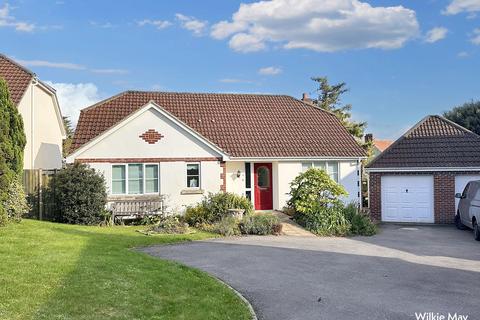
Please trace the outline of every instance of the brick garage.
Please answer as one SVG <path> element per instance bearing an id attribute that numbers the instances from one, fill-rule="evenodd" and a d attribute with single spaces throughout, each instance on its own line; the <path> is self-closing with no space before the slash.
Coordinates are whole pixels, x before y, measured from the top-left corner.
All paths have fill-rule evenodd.
<path id="1" fill-rule="evenodd" d="M 453 223 L 456 210 L 455 193 L 461 192 L 468 181 L 473 180 L 480 180 L 480 137 L 464 128 L 438 116 L 428 116 L 421 121 L 400 138 L 391 146 L 371 162 L 366 168 L 369 175 L 369 204 L 372 217 L 377 220 L 397 222 L 426 222 L 440 224 L 446 224 Z"/>

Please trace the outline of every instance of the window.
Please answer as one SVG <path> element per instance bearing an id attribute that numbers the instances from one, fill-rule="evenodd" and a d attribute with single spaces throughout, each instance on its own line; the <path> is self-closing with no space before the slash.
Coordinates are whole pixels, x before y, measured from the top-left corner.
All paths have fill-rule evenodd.
<path id="1" fill-rule="evenodd" d="M 270 183 L 269 178 L 269 170 L 267 167 L 263 166 L 259 167 L 258 166 L 257 172 L 258 180 L 257 185 L 258 183 L 258 187 L 262 187 L 265 188 L 269 187 Z"/>
<path id="2" fill-rule="evenodd" d="M 125 165 L 114 165 L 112 168 L 112 193 L 115 194 L 125 194 L 126 192 L 126 182 Z"/>
<path id="3" fill-rule="evenodd" d="M 159 192 L 159 168 L 158 164 L 130 164 L 126 165 L 112 165 L 112 194 L 150 194 Z"/>
<path id="4" fill-rule="evenodd" d="M 200 164 L 196 163 L 191 163 L 187 164 L 187 187 L 190 188 L 199 188 L 200 186 Z"/>
<path id="5" fill-rule="evenodd" d="M 314 162 L 310 162 L 302 163 L 302 171 L 305 171 L 310 168 L 316 168 L 320 169 L 325 170 L 332 180 L 336 181 L 337 183 L 339 180 L 339 175 L 338 162 L 332 161 L 318 161 Z"/>
<path id="6" fill-rule="evenodd" d="M 145 192 L 148 193 L 155 193 L 159 192 L 159 182 L 158 169 L 158 165 L 145 165 Z"/>
<path id="7" fill-rule="evenodd" d="M 143 194 L 143 165 L 141 164 L 129 164 L 128 167 L 128 193 L 131 194 Z"/>

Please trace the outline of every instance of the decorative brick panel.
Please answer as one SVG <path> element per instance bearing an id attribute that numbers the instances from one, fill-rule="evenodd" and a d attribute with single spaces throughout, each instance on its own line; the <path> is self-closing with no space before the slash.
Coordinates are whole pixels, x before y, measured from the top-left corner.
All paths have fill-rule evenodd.
<path id="1" fill-rule="evenodd" d="M 220 188 L 220 189 L 222 192 L 226 192 L 226 175 L 227 177 L 226 168 L 226 162 L 222 161 L 220 162 L 220 166 L 222 169 L 222 173 L 220 175 L 220 179 L 222 180 L 222 184 Z"/>
<path id="2" fill-rule="evenodd" d="M 369 175 L 369 196 L 370 214 L 373 219 L 381 220 L 381 176 L 404 175 L 432 175 L 434 180 L 434 222 L 437 224 L 449 224 L 454 222 L 455 210 L 455 176 L 460 175 L 471 175 L 480 174 L 478 171 L 459 171 L 457 172 L 410 172 L 398 173 L 384 172 L 380 173 L 376 172 L 371 172 Z"/>
<path id="3" fill-rule="evenodd" d="M 164 136 L 153 129 L 149 129 L 149 130 L 138 136 L 149 144 L 154 144 L 163 138 L 164 138 Z"/>

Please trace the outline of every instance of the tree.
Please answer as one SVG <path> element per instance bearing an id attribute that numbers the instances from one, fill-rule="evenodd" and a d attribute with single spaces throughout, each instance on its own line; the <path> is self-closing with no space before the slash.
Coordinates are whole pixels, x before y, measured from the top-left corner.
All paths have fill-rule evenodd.
<path id="1" fill-rule="evenodd" d="M 72 123 L 69 117 L 65 116 L 64 115 L 63 120 L 64 125 L 66 132 L 66 139 L 63 140 L 63 156 L 65 157 L 69 154 L 71 146 L 73 140 L 74 130 Z"/>
<path id="2" fill-rule="evenodd" d="M 368 123 L 364 122 L 356 122 L 351 119 L 351 114 L 350 112 L 352 108 L 351 104 L 341 105 L 341 96 L 349 90 L 344 82 L 332 85 L 329 84 L 327 77 L 312 77 L 311 79 L 317 83 L 319 88 L 315 90 L 318 94 L 318 99 L 313 100 L 314 104 L 323 109 L 334 113 L 348 131 L 351 134 L 359 140 L 363 138 L 365 129 Z"/>
<path id="3" fill-rule="evenodd" d="M 4 224 L 8 220 L 5 207 L 5 202 L 9 199 L 8 195 L 10 186 L 14 183 L 14 180 L 19 178 L 23 170 L 23 155 L 26 139 L 23 127 L 23 121 L 15 105 L 11 100 L 6 82 L 0 77 L 0 224 Z"/>
<path id="4" fill-rule="evenodd" d="M 450 111 L 444 112 L 444 117 L 480 135 L 480 101 L 472 101 L 463 104 L 463 105 L 455 107 Z"/>

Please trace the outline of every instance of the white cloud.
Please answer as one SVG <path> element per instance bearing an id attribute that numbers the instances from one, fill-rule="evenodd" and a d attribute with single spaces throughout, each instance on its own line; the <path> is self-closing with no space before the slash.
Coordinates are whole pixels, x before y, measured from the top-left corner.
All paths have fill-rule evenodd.
<path id="1" fill-rule="evenodd" d="M 194 35 L 199 36 L 203 35 L 208 25 L 208 21 L 204 21 L 178 13 L 175 15 L 177 20 L 180 21 L 182 28 L 186 29 L 192 32 L 193 32 Z"/>
<path id="2" fill-rule="evenodd" d="M 144 26 L 148 25 L 153 26 L 159 30 L 164 29 L 172 25 L 172 23 L 168 21 L 164 20 L 157 20 L 143 19 L 145 20 L 137 21 L 137 25 L 140 26 Z"/>
<path id="3" fill-rule="evenodd" d="M 64 62 L 54 62 L 42 60 L 27 60 L 15 59 L 18 63 L 24 66 L 31 67 L 41 67 L 58 68 L 62 69 L 79 70 L 86 70 L 86 67 L 81 65 L 72 63 Z"/>
<path id="4" fill-rule="evenodd" d="M 35 27 L 35 25 L 34 24 L 22 21 L 18 21 L 15 17 L 10 15 L 10 7 L 8 3 L 5 3 L 3 7 L 0 8 L 0 27 L 9 27 L 13 28 L 17 31 L 24 32 L 30 32 L 34 31 Z"/>
<path id="5" fill-rule="evenodd" d="M 282 73 L 282 69 L 278 67 L 270 66 L 270 67 L 259 68 L 258 73 L 261 75 L 277 75 L 281 73 Z"/>
<path id="6" fill-rule="evenodd" d="M 128 70 L 122 69 L 92 69 L 90 70 L 92 73 L 103 74 L 127 74 L 128 72 Z"/>
<path id="7" fill-rule="evenodd" d="M 457 56 L 459 58 L 465 58 L 469 57 L 469 53 L 465 51 L 462 51 L 458 53 Z"/>
<path id="8" fill-rule="evenodd" d="M 480 11 L 480 0 L 452 0 L 448 6 L 441 12 L 444 14 L 449 15 L 453 15 L 458 14 L 463 12 L 474 13 Z"/>
<path id="9" fill-rule="evenodd" d="M 476 45 L 480 45 L 480 28 L 477 28 L 473 30 L 471 35 L 470 40 L 471 43 Z"/>
<path id="10" fill-rule="evenodd" d="M 46 81 L 47 84 L 53 87 L 56 91 L 62 113 L 64 116 L 68 116 L 75 125 L 77 123 L 80 112 L 80 110 L 89 106 L 101 100 L 100 94 L 96 85 L 92 83 L 57 83 Z"/>
<path id="11" fill-rule="evenodd" d="M 118 26 L 110 22 L 106 22 L 102 23 L 94 21 L 90 21 L 89 23 L 91 26 L 100 28 L 109 29 L 115 28 Z"/>
<path id="12" fill-rule="evenodd" d="M 441 40 L 445 38 L 448 32 L 448 29 L 443 27 L 435 27 L 428 31 L 426 35 L 425 36 L 425 42 L 430 43 L 434 43 Z"/>
<path id="13" fill-rule="evenodd" d="M 230 37 L 229 45 L 233 50 L 241 52 L 251 52 L 265 49 L 269 43 L 280 43 L 285 49 L 300 48 L 323 52 L 331 52 L 341 50 L 370 48 L 393 49 L 401 47 L 409 40 L 418 35 L 419 26 L 415 11 L 402 6 L 388 7 L 373 7 L 368 3 L 357 0 L 270 0 L 246 4 L 242 3 L 238 11 L 233 14 L 231 21 L 222 21 L 212 26 L 211 37 L 218 39 L 225 39 Z"/>
<path id="14" fill-rule="evenodd" d="M 25 60 L 14 58 L 15 61 L 24 66 L 29 67 L 42 67 L 63 69 L 72 70 L 83 70 L 88 71 L 92 73 L 99 74 L 127 74 L 128 70 L 123 69 L 103 68 L 88 68 L 85 66 L 79 64 L 67 62 L 55 62 L 43 60 Z"/>

